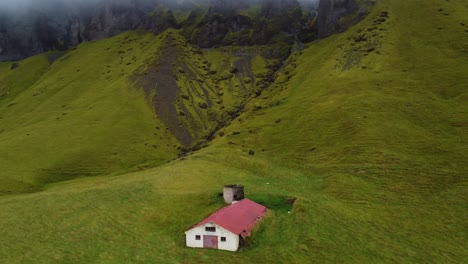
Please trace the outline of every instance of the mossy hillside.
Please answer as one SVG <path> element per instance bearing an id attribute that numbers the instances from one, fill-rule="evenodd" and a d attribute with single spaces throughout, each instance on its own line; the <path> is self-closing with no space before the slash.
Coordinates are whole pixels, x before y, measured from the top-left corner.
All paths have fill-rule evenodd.
<path id="1" fill-rule="evenodd" d="M 211 68 L 202 51 L 192 46 L 180 35 L 175 33 L 174 36 L 178 44 L 177 48 L 178 50 L 177 58 L 174 64 L 174 74 L 180 91 L 176 103 L 179 115 L 179 119 L 185 126 L 189 127 L 194 139 L 197 140 L 214 130 L 220 121 L 224 118 L 224 108 L 223 103 L 220 97 L 218 88 L 214 82 L 216 74 Z"/>
<path id="2" fill-rule="evenodd" d="M 238 106 L 242 104 L 251 94 L 253 90 L 252 85 L 244 85 L 243 77 L 248 74 L 250 69 L 240 70 L 235 65 L 237 61 L 242 61 L 245 59 L 240 56 L 235 56 L 232 52 L 222 49 L 214 49 L 207 52 L 206 56 L 212 67 L 219 77 L 216 79 L 216 84 L 219 88 L 220 94 L 226 107 L 228 112 L 233 112 L 237 111 Z M 249 79 L 249 84 L 250 84 L 254 81 Z M 251 64 L 248 61 L 247 64 Z"/>
<path id="3" fill-rule="evenodd" d="M 248 101 L 268 86 L 275 77 L 276 70 L 281 63 L 282 56 L 278 45 L 268 45 L 264 46 L 252 46 L 248 47 L 236 46 L 225 47 L 207 50 L 204 53 L 212 69 L 217 73 L 215 77 L 215 86 L 219 87 L 220 93 L 222 97 L 224 105 L 228 112 L 235 112 Z"/>
<path id="4" fill-rule="evenodd" d="M 249 43 L 253 36 L 253 30 L 251 29 L 245 29 L 235 32 L 229 31 L 223 39 L 222 44 L 227 46 L 230 45 L 239 45 L 245 43 Z"/>
<path id="5" fill-rule="evenodd" d="M 403 254 L 411 260 L 410 251 L 439 251 L 439 257 L 454 261 L 467 254 L 465 250 L 444 248 L 457 244 L 451 242 L 464 240 L 456 230 L 462 231 L 463 203 L 466 192 L 466 126 L 463 121 L 466 117 L 466 98 L 467 66 L 464 57 L 467 36 L 462 25 L 466 19 L 457 12 L 467 9 L 458 4 L 456 12 L 454 5 L 423 1 L 416 3 L 382 1 L 367 19 L 348 32 L 313 44 L 300 55 L 293 56 L 289 64 L 290 69 L 285 69 L 282 74 L 288 78 L 286 71 L 294 76 L 284 85 L 272 85 L 269 95 L 265 90 L 262 98 L 248 105 L 249 111 L 223 133 L 227 137 L 219 139 L 220 145 L 214 144 L 212 151 L 219 147 L 220 154 L 235 147 L 245 155 L 252 149 L 257 156 L 292 166 L 307 166 L 326 175 L 322 193 L 333 203 L 333 211 L 343 215 L 343 219 L 356 215 L 365 215 L 378 226 L 396 234 L 380 241 L 395 252 L 409 251 Z M 418 20 L 413 22 L 413 10 L 417 10 Z M 440 31 L 445 38 L 441 39 L 435 32 Z M 438 14 L 445 9 L 448 15 Z M 378 210 L 389 212 L 381 215 Z M 422 233 L 429 238 L 423 239 Z"/>
<path id="6" fill-rule="evenodd" d="M 201 50 L 188 43 L 177 31 L 170 30 L 160 36 L 163 40 L 162 50 L 160 54 L 146 69 L 142 69 L 133 77 L 137 87 L 143 87 L 149 98 L 153 103 L 158 115 L 163 117 L 165 123 L 176 136 L 182 129 L 185 135 L 178 136 L 192 142 L 183 146 L 188 147 L 196 144 L 200 144 L 216 130 L 231 120 L 240 110 L 246 102 L 258 90 L 257 79 L 260 83 L 268 76 L 257 73 L 272 72 L 268 68 L 267 61 L 278 61 L 273 59 L 266 59 L 264 53 L 270 47 L 254 47 L 248 48 L 236 47 L 205 50 Z M 162 99 L 167 106 L 163 107 L 157 105 Z M 167 101 L 166 97 L 174 97 L 171 102 Z M 176 108 L 168 112 L 167 108 Z M 256 65 L 252 64 L 254 56 Z M 154 89 L 154 94 L 148 93 Z M 168 114 L 171 118 L 164 118 Z"/>
<path id="7" fill-rule="evenodd" d="M 10 101 L 9 99 L 14 98 L 17 94 L 21 93 L 24 89 L 29 87 L 36 82 L 47 69 L 50 63 L 49 62 L 46 55 L 38 55 L 22 61 L 21 63 L 15 62 L 4 62 L 0 63 L 0 105 Z"/>
<path id="8" fill-rule="evenodd" d="M 373 15 L 348 32 L 313 44 L 304 51 L 292 56 L 287 66 L 279 75 L 276 83 L 291 79 L 282 85 L 276 84 L 265 91 L 261 99 L 251 103 L 249 109 L 254 110 L 240 117 L 244 120 L 250 120 L 229 129 L 242 131 L 258 130 L 259 134 L 242 133 L 237 137 L 239 143 L 248 146 L 258 146 L 281 158 L 292 155 L 297 162 L 337 168 L 365 164 L 376 169 L 390 166 L 396 169 L 402 164 L 407 164 L 409 169 L 433 171 L 450 161 L 459 173 L 451 176 L 460 178 L 463 149 L 461 144 L 465 128 L 462 124 L 462 114 L 465 107 L 460 100 L 467 96 L 463 85 L 466 81 L 466 66 L 463 60 L 463 46 L 453 38 L 466 38 L 460 25 L 457 29 L 457 17 L 451 21 L 456 30 L 445 32 L 450 42 L 439 41 L 437 36 L 427 33 L 425 29 L 438 30 L 433 25 L 448 22 L 437 21 L 419 24 L 413 23 L 415 27 L 404 28 L 401 23 L 408 22 L 400 4 L 389 5 L 385 2 L 374 9 Z M 377 22 L 390 7 L 394 9 L 384 23 Z M 437 14 L 437 10 L 423 4 L 422 9 Z M 296 112 L 306 113 L 297 117 Z M 438 157 L 439 153 L 445 153 L 444 157 Z"/>
<path id="9" fill-rule="evenodd" d="M 253 19 L 260 14 L 261 10 L 261 7 L 259 6 L 252 6 L 247 8 L 241 9 L 237 12 L 241 15 L 246 16 L 252 19 Z"/>
<path id="10" fill-rule="evenodd" d="M 291 57 L 277 79 L 276 83 L 263 92 L 262 96 L 247 105 L 248 111 L 222 133 L 210 149 L 214 153 L 226 153 L 235 149 L 245 158 L 253 151 L 256 159 L 266 159 L 290 167 L 307 167 L 311 174 L 324 176 L 320 193 L 331 208 L 327 214 L 335 214 L 342 220 L 330 220 L 337 223 L 345 219 L 356 221 L 356 225 L 348 223 L 336 228 L 334 235 L 331 227 L 320 229 L 323 235 L 336 242 L 333 248 L 356 243 L 365 243 L 354 249 L 362 253 L 344 254 L 358 262 L 372 262 L 372 258 L 424 262 L 424 254 L 441 261 L 456 262 L 468 253 L 457 244 L 464 244 L 462 219 L 466 206 L 466 168 L 464 164 L 468 154 L 466 147 L 466 101 L 467 91 L 464 84 L 468 82 L 465 44 L 468 39 L 465 29 L 466 19 L 462 14 L 468 7 L 459 3 L 455 5 L 433 1 L 383 1 L 375 7 L 369 17 L 348 32 L 312 44 L 305 50 Z M 272 169 L 253 162 L 243 168 L 267 175 Z M 309 207 L 304 224 L 321 217 L 316 208 Z M 309 252 L 321 252 L 322 243 L 315 240 L 303 249 Z M 363 234 L 374 228 L 379 235 L 375 240 Z M 353 232 L 347 243 L 342 234 Z M 336 257 L 342 249 L 329 254 Z M 325 216 L 320 222 L 331 216 Z"/>
<path id="11" fill-rule="evenodd" d="M 69 52 L 50 66 L 44 74 L 34 83 L 27 79 L 36 76 L 25 71 L 30 71 L 39 75 L 44 72 L 47 61 L 43 55 L 19 63 L 22 65 L 10 74 L 24 74 L 25 78 L 12 75 L 13 79 L 3 79 L 5 89 L 13 89 L 10 95 L 21 88 L 24 90 L 13 98 L 2 99 L 1 109 L 0 144 L 2 150 L 0 162 L 2 181 L 13 181 L 36 185 L 53 181 L 58 181 L 81 176 L 106 174 L 131 170 L 134 166 L 147 163 L 156 165 L 176 157 L 178 144 L 166 130 L 164 125 L 157 119 L 142 93 L 131 85 L 128 80 L 131 75 L 157 54 L 160 41 L 155 35 L 132 32 L 102 41 L 82 44 L 75 50 Z M 3 187 L 8 185 L 3 183 L 2 192 L 16 191 Z M 26 89 L 22 87 L 33 84 Z M 8 99 L 8 104 L 2 103 Z M 40 65 L 39 70 L 35 66 Z"/>
<path id="12" fill-rule="evenodd" d="M 379 2 L 365 21 L 345 33 L 314 43 L 291 58 L 279 75 L 276 82 L 246 106 L 246 112 L 220 132 L 210 146 L 194 154 L 154 169 L 126 175 L 79 179 L 55 184 L 45 191 L 28 195 L 13 195 L 0 197 L 2 236 L 0 251 L 2 260 L 9 263 L 27 262 L 46 263 L 82 262 L 101 263 L 213 263 L 265 262 L 280 263 L 389 263 L 396 262 L 425 263 L 461 263 L 467 258 L 465 218 L 466 210 L 466 169 L 462 163 L 466 158 L 466 93 L 465 32 L 466 17 L 462 15 L 468 8 L 464 3 L 392 0 Z M 221 206 L 218 196 L 223 184 L 241 183 L 246 186 L 247 197 L 275 201 L 274 197 L 297 197 L 291 213 L 273 209 L 255 232 L 248 248 L 236 253 L 185 248 L 183 232 Z M 377 26 L 381 40 L 373 44 L 376 38 L 360 38 L 363 32 L 375 33 L 375 21 L 382 18 L 382 11 L 388 11 L 388 18 Z M 449 15 L 439 14 L 439 9 L 445 10 Z M 438 26 L 448 29 L 439 33 Z"/>
<path id="13" fill-rule="evenodd" d="M 248 46 L 253 45 L 278 44 L 278 38 L 285 42 L 288 46 L 292 45 L 296 39 L 306 40 L 312 33 L 311 27 L 305 26 L 307 20 L 307 16 L 303 11 L 298 2 L 286 1 L 278 2 L 274 3 L 262 1 L 247 1 L 240 3 L 220 3 L 213 2 L 208 10 L 197 10 L 191 13 L 185 21 L 181 25 L 182 33 L 190 42 L 205 48 L 209 48 L 232 45 Z"/>
<path id="14" fill-rule="evenodd" d="M 19 67 L 12 69 L 12 63 L 3 63 L 1 77 L 2 87 L 2 120 L 0 141 L 4 148 L 15 152 L 4 152 L 2 179 L 3 184 L 2 193 L 38 189 L 44 183 L 71 179 L 78 177 L 121 173 L 125 171 L 156 165 L 174 158 L 181 152 L 182 144 L 174 140 L 171 129 L 186 126 L 195 143 L 206 137 L 222 123 L 226 123 L 243 102 L 251 95 L 255 81 L 246 77 L 251 68 L 250 61 L 245 61 L 246 70 L 231 74 L 230 80 L 236 84 L 229 85 L 230 93 L 223 94 L 222 72 L 214 69 L 208 59 L 216 60 L 207 52 L 203 52 L 189 45 L 177 31 L 171 30 L 157 36 L 145 33 L 131 32 L 106 40 L 82 44 L 76 49 L 64 54 L 49 53 L 19 62 Z M 173 65 L 168 65 L 170 75 L 177 80 L 178 90 L 177 101 L 167 103 L 177 108 L 178 118 L 164 123 L 155 112 L 153 100 L 158 91 L 148 92 L 155 88 L 141 86 L 138 80 L 141 76 L 147 76 L 151 69 L 157 72 L 161 60 L 168 48 L 172 48 Z M 243 57 L 230 53 L 223 53 L 222 60 L 232 61 L 232 66 Z M 35 152 L 47 148 L 47 153 L 38 158 L 33 157 Z M 146 83 L 150 86 L 158 86 L 158 79 Z M 250 84 L 241 91 L 240 86 L 243 81 Z M 259 64 L 258 70 L 262 71 L 264 64 Z M 119 151 L 124 145 L 126 150 Z"/>

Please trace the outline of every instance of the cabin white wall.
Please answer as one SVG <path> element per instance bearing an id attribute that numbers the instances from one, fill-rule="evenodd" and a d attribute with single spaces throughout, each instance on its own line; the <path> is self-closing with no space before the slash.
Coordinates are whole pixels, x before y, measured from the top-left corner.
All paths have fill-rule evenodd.
<path id="1" fill-rule="evenodd" d="M 204 235 L 217 236 L 218 238 L 218 249 L 232 251 L 237 251 L 239 244 L 239 236 L 225 229 L 218 225 L 211 224 L 210 222 L 206 224 L 192 229 L 186 232 L 186 243 L 187 247 L 199 248 L 203 248 L 204 242 L 203 244 L 203 239 Z M 211 232 L 205 231 L 205 227 L 209 227 L 216 226 L 216 232 Z M 226 237 L 226 242 L 221 242 L 221 237 Z M 196 235 L 200 235 L 201 239 L 196 241 Z"/>

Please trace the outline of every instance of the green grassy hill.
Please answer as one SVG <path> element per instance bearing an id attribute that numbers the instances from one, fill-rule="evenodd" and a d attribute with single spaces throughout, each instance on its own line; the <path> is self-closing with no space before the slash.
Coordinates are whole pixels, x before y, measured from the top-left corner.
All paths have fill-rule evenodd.
<path id="1" fill-rule="evenodd" d="M 132 37 L 132 32 L 114 38 L 94 43 L 88 43 L 59 57 L 53 54 L 40 55 L 19 63 L 19 67 L 11 71 L 7 63 L 2 70 L 2 86 L 6 90 L 0 102 L 1 124 L 0 144 L 2 151 L 0 161 L 1 192 L 39 188 L 42 183 L 59 181 L 85 175 L 100 175 L 127 169 L 146 162 L 159 164 L 176 156 L 176 140 L 165 131 L 156 130 L 160 126 L 140 90 L 130 88 L 128 77 L 154 55 L 161 42 L 158 38 L 149 35 L 138 37 L 133 43 L 127 40 Z M 164 139 L 164 145 L 160 146 L 161 142 L 160 137 Z M 51 58 L 58 59 L 52 64 Z"/>
<path id="2" fill-rule="evenodd" d="M 0 161 L 2 188 L 18 191 L 44 185 L 46 190 L 29 194 L 13 194 L 0 196 L 0 259 L 6 263 L 237 263 L 338 263 L 385 263 L 389 262 L 428 263 L 461 263 L 468 258 L 466 214 L 467 210 L 467 132 L 468 35 L 468 2 L 382 0 L 375 5 L 366 19 L 348 31 L 310 44 L 290 57 L 272 85 L 255 98 L 235 94 L 245 78 L 224 79 L 222 70 L 234 64 L 231 52 L 216 50 L 203 53 L 200 68 L 206 59 L 211 65 L 194 84 L 207 83 L 221 90 L 208 97 L 223 101 L 213 112 L 219 120 L 236 106 L 246 104 L 242 114 L 216 133 L 215 137 L 205 148 L 158 167 L 153 167 L 176 157 L 179 142 L 158 116 L 133 78 L 149 69 L 147 59 L 160 55 L 156 51 L 167 43 L 157 36 L 128 33 L 111 39 L 83 45 L 49 65 L 46 54 L 28 59 L 12 72 L 10 63 L 0 65 L 0 83 L 8 83 L 9 94 L 0 90 Z M 254 232 L 250 245 L 237 253 L 184 248 L 184 231 L 224 204 L 217 195 L 228 182 L 245 184 L 247 196 L 270 207 L 270 214 Z M 121 65 L 116 43 L 128 37 L 137 39 L 124 47 L 135 45 L 136 54 L 125 56 Z M 269 62 L 254 55 L 251 64 L 253 74 L 260 77 Z M 183 74 L 177 78 L 182 91 L 186 91 Z M 103 175 L 58 182 L 65 179 L 96 174 Z M 107 64 L 112 74 L 111 80 L 106 80 Z M 148 151 L 145 143 L 159 145 Z M 154 168 L 141 171 L 141 163 Z M 258 86 L 251 86 L 247 94 L 257 91 Z M 148 49 L 136 47 L 148 42 Z M 297 197 L 293 206 L 287 202 Z M 195 62 L 189 69 L 198 69 Z"/>
<path id="3" fill-rule="evenodd" d="M 18 63 L 1 63 L 0 68 L 0 148 L 4 150 L 0 154 L 0 193 L 34 192 L 41 189 L 44 184 L 72 179 L 77 177 L 116 174 L 153 167 L 175 159 L 183 150 L 196 144 L 222 123 L 227 122 L 231 117 L 246 101 L 255 90 L 255 73 L 264 71 L 268 61 L 259 55 L 264 48 L 254 49 L 249 56 L 257 58 L 260 63 L 254 64 L 246 58 L 232 54 L 240 47 L 232 50 L 212 50 L 205 56 L 202 52 L 191 47 L 177 32 L 169 31 L 158 36 L 149 33 L 131 32 L 105 40 L 83 44 L 74 50 L 64 53 L 50 53 L 36 56 Z M 233 68 L 237 70 L 235 74 L 228 72 Z"/>

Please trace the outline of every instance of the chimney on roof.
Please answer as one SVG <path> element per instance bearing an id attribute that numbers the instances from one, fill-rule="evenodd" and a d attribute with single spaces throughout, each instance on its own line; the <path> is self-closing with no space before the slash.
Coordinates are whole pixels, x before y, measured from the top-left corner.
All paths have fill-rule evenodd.
<path id="1" fill-rule="evenodd" d="M 224 200 L 227 204 L 231 204 L 234 202 L 244 199 L 244 186 L 236 184 L 232 184 L 234 185 L 225 185 L 223 190 L 223 194 Z"/>

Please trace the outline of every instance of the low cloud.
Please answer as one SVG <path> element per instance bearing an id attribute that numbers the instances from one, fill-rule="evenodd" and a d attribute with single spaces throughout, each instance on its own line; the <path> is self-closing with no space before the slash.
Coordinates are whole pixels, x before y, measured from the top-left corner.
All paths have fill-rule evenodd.
<path id="1" fill-rule="evenodd" d="M 0 0 L 0 13 L 8 13 L 12 14 L 24 12 L 32 10 L 43 11 L 57 10 L 61 8 L 90 7 L 105 3 L 112 3 L 122 5 L 138 5 L 140 6 L 151 5 L 158 3 L 164 3 L 170 6 L 175 5 L 179 6 L 186 4 L 192 5 L 198 3 L 208 3 L 215 0 Z M 300 3 L 314 6 L 319 4 L 320 0 L 296 0 Z M 229 1 L 239 1 L 237 0 L 226 0 Z M 278 0 L 271 0 L 276 1 Z"/>

